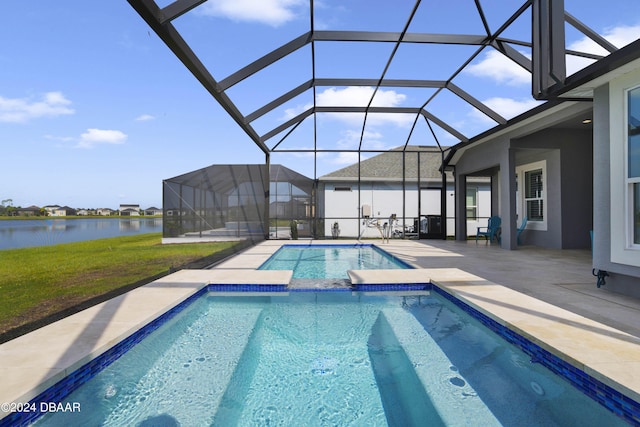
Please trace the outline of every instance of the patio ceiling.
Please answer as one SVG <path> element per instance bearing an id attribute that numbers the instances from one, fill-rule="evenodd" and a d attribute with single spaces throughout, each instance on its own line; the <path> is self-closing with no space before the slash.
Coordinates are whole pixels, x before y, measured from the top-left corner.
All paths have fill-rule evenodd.
<path id="1" fill-rule="evenodd" d="M 366 131 L 376 117 L 404 117 L 405 133 L 395 146 L 424 145 L 450 146 L 499 125 L 504 125 L 510 117 L 505 117 L 480 100 L 484 95 L 471 85 L 468 70 L 479 63 L 480 54 L 493 50 L 532 75 L 531 92 L 523 95 L 531 99 L 545 99 L 547 88 L 565 82 L 565 58 L 571 55 L 597 61 L 602 56 L 565 49 L 565 30 L 578 31 L 611 53 L 617 48 L 563 9 L 563 1 L 537 0 L 501 2 L 498 9 L 494 1 L 472 0 L 454 9 L 445 2 L 363 2 L 365 7 L 381 9 L 377 22 L 352 21 L 332 27 L 326 16 L 326 2 L 308 1 L 306 23 L 277 30 L 278 45 L 267 47 L 260 33 L 247 34 L 245 26 L 236 33 L 227 33 L 227 28 L 206 20 L 198 10 L 205 6 L 206 0 L 178 0 L 173 2 L 149 0 L 128 0 L 130 4 L 245 133 L 267 155 L 278 152 L 358 152 L 381 151 L 366 143 Z M 326 114 L 348 116 L 359 120 L 358 146 L 345 147 L 323 138 L 319 117 Z M 324 90 L 340 91 L 346 88 L 367 88 L 367 98 L 328 104 L 320 97 Z M 471 109 L 487 118 L 485 128 L 470 133 L 455 119 L 462 109 Z M 405 103 L 398 105 L 385 104 L 380 99 L 387 90 L 405 94 Z M 288 143 L 302 128 L 306 128 L 305 142 Z M 458 21 L 475 22 L 474 26 L 460 26 Z M 416 145 L 416 132 L 421 134 Z M 490 4 L 493 13 L 484 7 Z M 212 49 L 215 40 L 221 43 Z"/>

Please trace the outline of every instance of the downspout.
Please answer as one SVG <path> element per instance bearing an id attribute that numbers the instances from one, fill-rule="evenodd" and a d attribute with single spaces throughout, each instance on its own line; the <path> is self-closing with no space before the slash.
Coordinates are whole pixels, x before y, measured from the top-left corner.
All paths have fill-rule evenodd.
<path id="1" fill-rule="evenodd" d="M 447 191 L 446 172 L 444 168 L 445 161 L 444 152 L 445 151 L 441 151 L 442 166 L 441 167 L 442 184 L 441 199 L 441 238 L 446 241 L 447 235 Z"/>
<path id="2" fill-rule="evenodd" d="M 270 215 L 269 211 L 270 201 L 270 155 L 267 151 L 265 155 L 266 173 L 265 180 L 266 178 L 264 207 L 263 222 L 264 240 L 269 240 L 269 221 Z M 263 184 L 264 186 L 264 179 Z"/>
<path id="3" fill-rule="evenodd" d="M 446 216 L 447 212 L 446 205 L 446 169 L 449 165 L 449 163 L 455 154 L 457 150 L 453 148 L 448 149 L 448 153 L 445 158 L 444 151 L 441 151 L 442 163 L 440 169 L 442 176 L 442 182 L 443 190 L 441 193 L 441 200 L 442 212 L 441 218 L 442 224 L 442 239 L 446 241 L 447 235 L 447 225 L 446 227 L 447 220 Z M 456 177 L 454 172 L 454 199 L 457 199 L 455 192 L 456 187 L 455 184 Z M 454 206 L 454 212 L 458 213 L 457 212 L 455 205 Z M 455 200 L 454 203 L 458 203 Z"/>
<path id="4" fill-rule="evenodd" d="M 362 151 L 358 150 L 358 208 L 357 206 L 358 212 L 358 230 L 357 228 L 358 236 L 358 240 L 360 240 L 361 230 L 361 215 L 362 211 L 361 202 L 361 152 Z"/>
<path id="5" fill-rule="evenodd" d="M 404 149 L 402 153 L 403 176 L 402 177 L 402 201 L 403 199 L 402 207 L 403 229 L 403 240 L 405 237 L 404 235 L 405 231 L 405 227 L 406 205 L 406 153 Z M 392 226 L 391 222 L 389 222 L 389 230 L 391 230 Z M 419 153 L 418 156 L 419 158 Z"/>

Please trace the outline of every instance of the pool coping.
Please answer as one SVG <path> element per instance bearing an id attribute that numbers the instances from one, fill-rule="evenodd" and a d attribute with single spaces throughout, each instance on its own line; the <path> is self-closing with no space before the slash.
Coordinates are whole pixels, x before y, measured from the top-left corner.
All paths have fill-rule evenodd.
<path id="1" fill-rule="evenodd" d="M 283 289 L 290 282 L 292 271 L 254 270 L 285 242 L 268 241 L 250 248 L 233 258 L 209 270 L 182 270 L 28 334 L 0 345 L 0 376 L 4 379 L 0 392 L 0 402 L 28 402 L 99 355 L 105 353 L 145 325 L 197 294 L 210 284 L 230 285 L 230 289 L 259 283 L 263 286 Z M 510 329 L 557 357 L 637 402 L 640 402 L 640 338 L 630 335 L 455 268 L 422 268 L 414 265 L 414 270 L 393 270 L 349 271 L 353 285 L 376 285 L 384 289 L 394 284 L 434 283 L 441 291 L 453 296 L 497 323 Z M 378 246 L 384 250 L 393 253 L 393 247 Z M 0 421 L 9 414 L 0 410 Z"/>

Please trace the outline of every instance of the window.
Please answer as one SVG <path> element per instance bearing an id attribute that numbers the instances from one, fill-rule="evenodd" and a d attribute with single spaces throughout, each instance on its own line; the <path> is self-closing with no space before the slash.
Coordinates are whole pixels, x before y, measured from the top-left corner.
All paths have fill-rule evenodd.
<path id="1" fill-rule="evenodd" d="M 353 190 L 352 189 L 350 186 L 345 186 L 339 187 L 341 186 L 336 186 L 335 188 L 334 186 L 334 191 L 345 191 L 349 192 Z"/>
<path id="2" fill-rule="evenodd" d="M 634 70 L 609 82 L 609 98 L 608 102 L 609 132 L 608 146 L 610 159 L 609 176 L 609 229 L 601 232 L 610 234 L 610 262 L 640 268 L 640 111 L 640 70 Z"/>
<path id="3" fill-rule="evenodd" d="M 626 183 L 628 190 L 627 197 L 629 233 L 627 233 L 631 246 L 640 245 L 640 86 L 627 91 L 627 151 L 626 149 L 627 165 Z"/>
<path id="4" fill-rule="evenodd" d="M 520 222 L 525 215 L 528 220 L 527 229 L 547 231 L 547 225 L 546 182 L 546 161 L 540 161 L 538 162 L 522 165 L 516 168 L 517 185 L 517 198 L 518 202 L 517 211 Z"/>
<path id="5" fill-rule="evenodd" d="M 466 193 L 466 214 L 467 220 L 477 220 L 477 188 L 467 188 Z"/>
<path id="6" fill-rule="evenodd" d="M 525 211 L 529 221 L 544 221 L 543 181 L 542 180 L 543 174 L 542 169 L 537 169 L 532 171 L 526 171 L 524 175 L 525 195 Z"/>

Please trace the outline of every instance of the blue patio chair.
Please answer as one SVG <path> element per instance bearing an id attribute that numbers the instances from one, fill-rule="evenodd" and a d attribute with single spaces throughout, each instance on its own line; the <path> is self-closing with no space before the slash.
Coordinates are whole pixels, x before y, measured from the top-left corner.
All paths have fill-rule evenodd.
<path id="1" fill-rule="evenodd" d="M 484 236 L 486 243 L 493 240 L 495 238 L 497 242 L 500 242 L 501 220 L 500 216 L 492 216 L 488 219 L 488 223 L 487 227 L 477 227 L 476 244 L 479 236 Z M 486 229 L 486 232 L 481 230 Z"/>
<path id="2" fill-rule="evenodd" d="M 518 226 L 517 233 L 517 243 L 518 245 L 522 245 L 520 237 L 521 233 L 523 232 L 526 227 L 528 219 L 527 216 L 524 216 L 521 224 L 519 228 Z"/>

